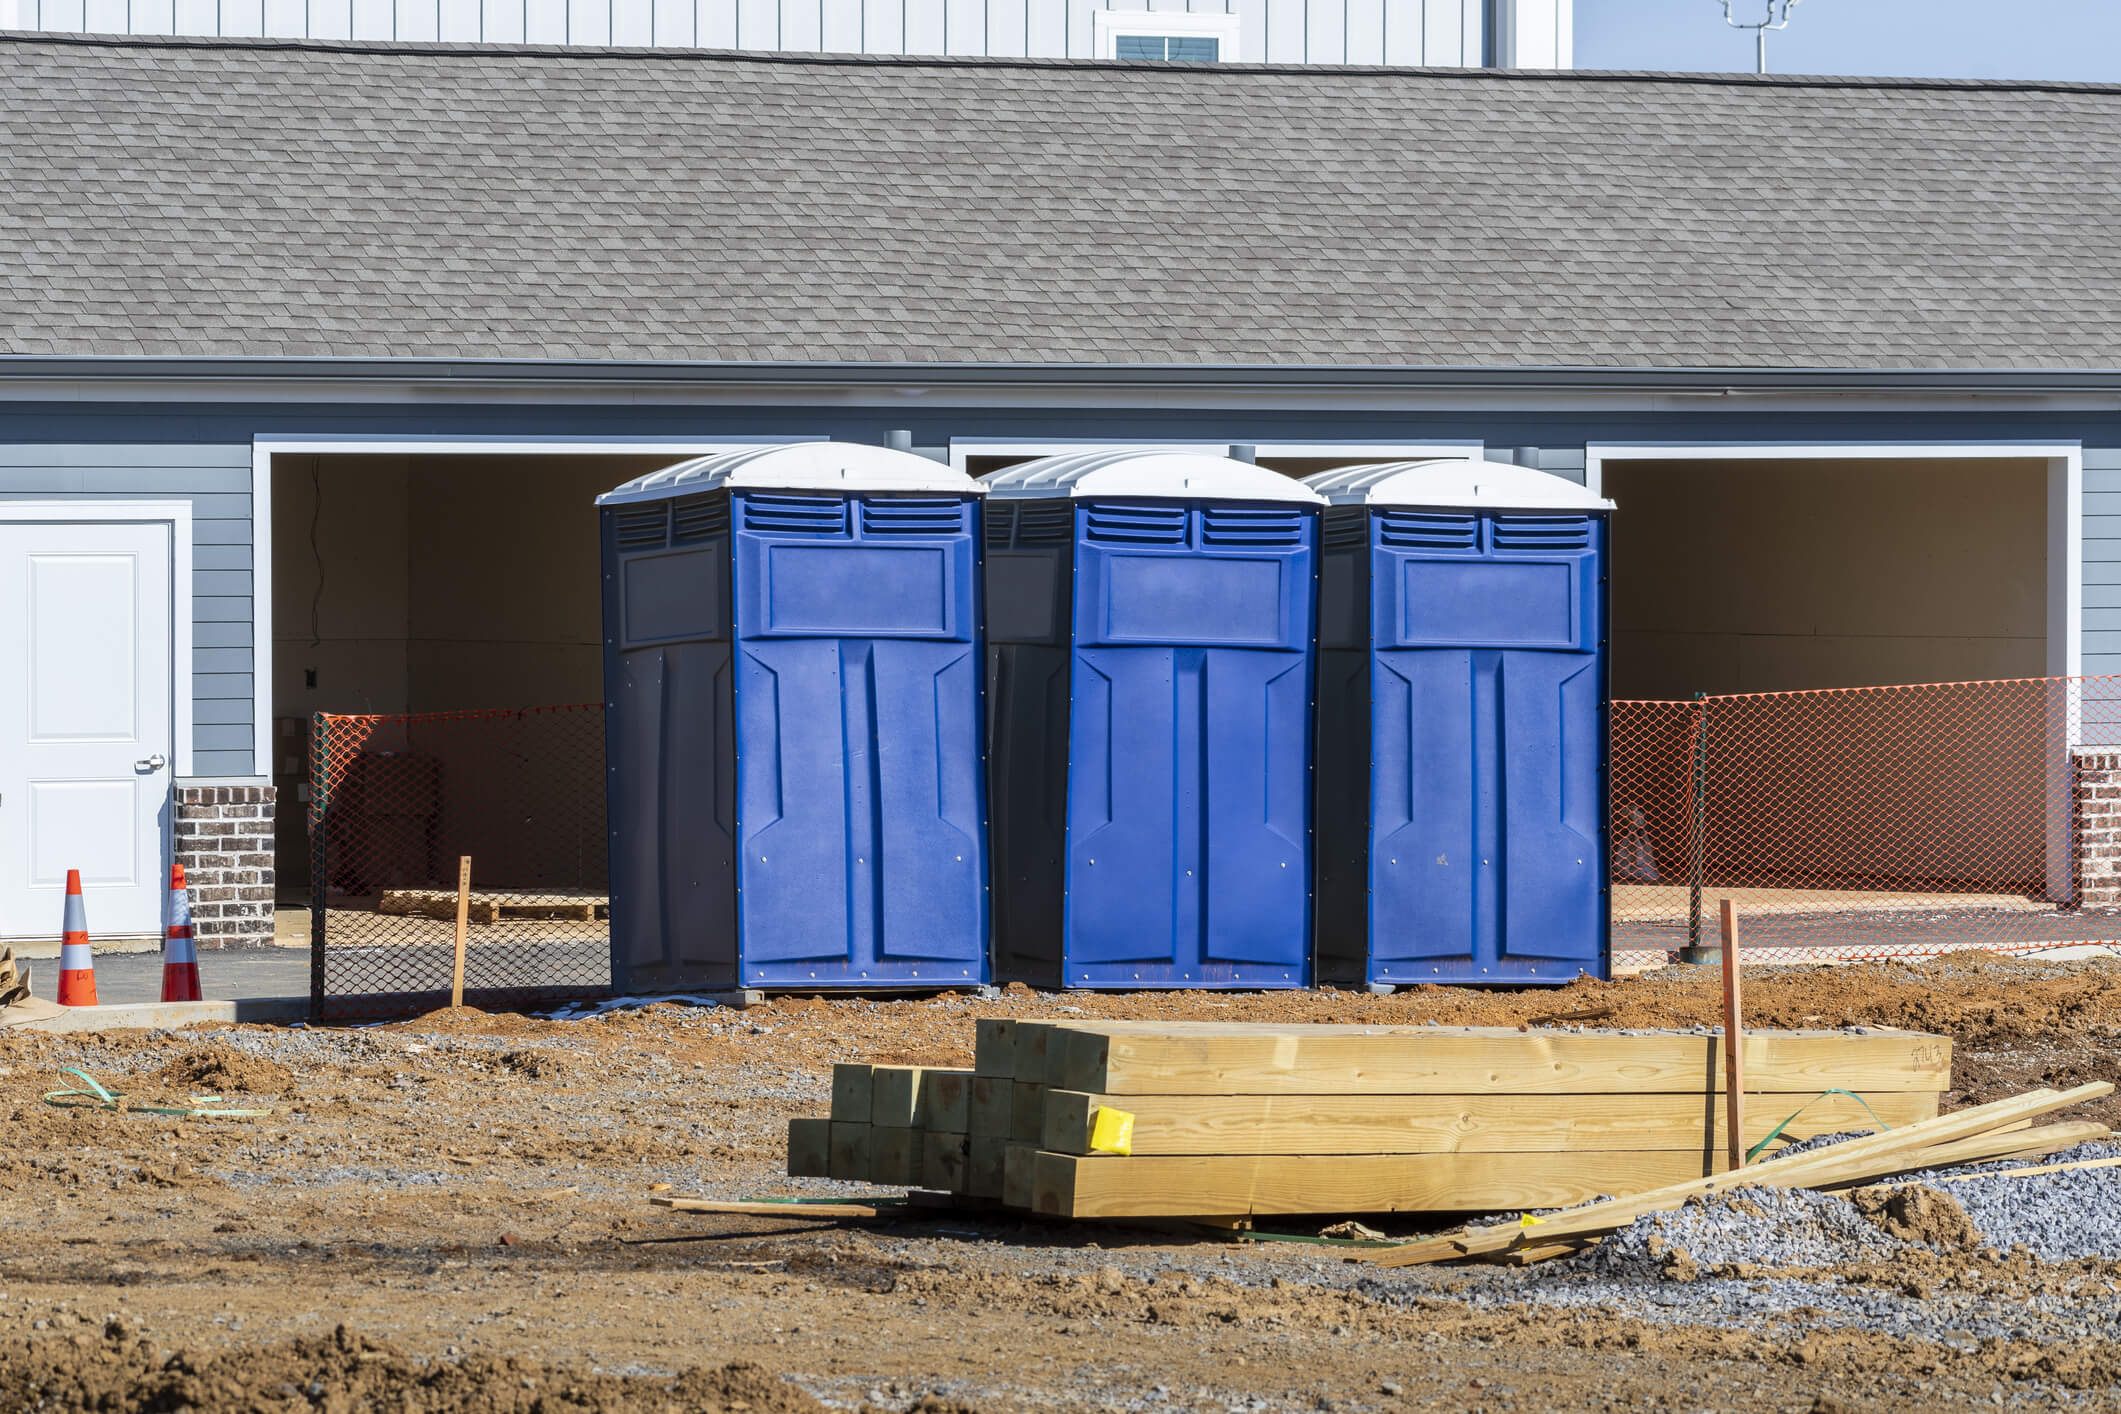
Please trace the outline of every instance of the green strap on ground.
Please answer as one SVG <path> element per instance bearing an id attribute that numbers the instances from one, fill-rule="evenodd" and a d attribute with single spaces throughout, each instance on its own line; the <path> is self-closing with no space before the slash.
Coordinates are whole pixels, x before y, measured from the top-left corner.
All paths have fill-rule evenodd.
<path id="1" fill-rule="evenodd" d="M 58 1108 L 106 1109 L 130 1113 L 158 1114 L 192 1118 L 248 1118 L 270 1115 L 270 1108 L 226 1108 L 220 1106 L 221 1095 L 192 1096 L 186 1105 L 167 1105 L 126 1101 L 123 1092 L 109 1090 L 86 1071 L 77 1067 L 61 1067 L 61 1074 L 78 1077 L 88 1088 L 69 1088 L 46 1092 L 43 1102 Z"/>

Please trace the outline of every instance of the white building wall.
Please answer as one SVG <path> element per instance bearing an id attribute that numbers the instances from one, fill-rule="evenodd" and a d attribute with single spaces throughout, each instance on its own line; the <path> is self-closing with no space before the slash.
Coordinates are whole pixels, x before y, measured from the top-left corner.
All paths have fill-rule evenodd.
<path id="1" fill-rule="evenodd" d="M 1183 15 L 1184 34 L 1221 34 L 1224 61 L 1459 66 L 1569 67 L 1571 0 L 0 0 L 0 28 L 73 32 L 715 48 L 893 54 L 909 53 L 1071 58 L 1111 57 L 1112 32 L 1141 30 L 1132 20 L 1149 12 Z M 1205 21 L 1214 16 L 1235 17 L 1221 30 Z M 1095 22 L 1098 10 L 1110 11 L 1118 25 Z M 1492 47 L 1485 30 L 1490 11 L 1497 27 Z"/>

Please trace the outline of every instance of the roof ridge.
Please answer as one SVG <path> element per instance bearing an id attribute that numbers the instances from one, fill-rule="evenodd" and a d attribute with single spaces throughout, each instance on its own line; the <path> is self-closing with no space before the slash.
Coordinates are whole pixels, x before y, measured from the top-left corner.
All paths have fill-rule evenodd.
<path id="1" fill-rule="evenodd" d="M 389 56 L 549 58 L 588 61 L 716 62 L 790 66 L 1102 70 L 1211 78 L 1233 73 L 1513 82 L 1820 89 L 2121 94 L 2121 82 L 2062 80 L 1571 69 L 1562 70 L 1437 66 L 1265 63 L 1194 63 L 1078 58 L 909 54 L 862 54 L 698 48 L 395 40 L 348 40 L 254 36 L 122 35 L 0 29 L 0 56 L 13 47 L 264 50 Z"/>

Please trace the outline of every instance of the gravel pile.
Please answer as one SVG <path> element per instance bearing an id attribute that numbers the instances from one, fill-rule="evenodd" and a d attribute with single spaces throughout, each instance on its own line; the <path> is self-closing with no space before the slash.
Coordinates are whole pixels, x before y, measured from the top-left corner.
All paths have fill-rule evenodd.
<path id="1" fill-rule="evenodd" d="M 1990 1247 L 2006 1251 L 2021 1244 L 2045 1261 L 2058 1262 L 2089 1256 L 2121 1260 L 2121 1166 L 2014 1178 L 1978 1178 L 1942 1186 L 1960 1204 Z M 2010 1168 L 2121 1157 L 2121 1143 L 2088 1143 L 2044 1159 L 1980 1166 L 1954 1172 L 1991 1173 Z"/>
<path id="2" fill-rule="evenodd" d="M 1574 1261 L 1578 1268 L 1604 1275 L 1655 1276 L 1741 1264 L 1757 1269 L 1817 1267 L 1888 1258 L 1913 1245 L 1941 1252 L 1943 1245 L 1896 1238 L 1862 1215 L 1848 1197 L 1802 1190 L 1759 1188 L 1733 1190 L 1693 1202 L 1675 1211 L 1647 1214 Z M 2045 1159 L 1973 1166 L 1902 1180 L 1931 1185 L 1965 1210 L 1979 1236 L 1977 1245 L 2007 1252 L 2020 1244 L 2044 1261 L 2062 1262 L 2084 1257 L 2121 1258 L 2121 1167 L 2068 1171 L 2028 1177 L 1999 1177 L 2009 1169 L 2121 1156 L 2121 1144 L 2092 1142 Z"/>
<path id="3" fill-rule="evenodd" d="M 1904 1245 L 1858 1214 L 1854 1206 L 1841 1197 L 1804 1190 L 1753 1188 L 1713 1195 L 1675 1210 L 1644 1215 L 1576 1260 L 1578 1265 L 1602 1275 L 1664 1275 L 1676 1269 L 1690 1275 L 1727 1264 L 1748 1264 L 1760 1268 L 1813 1267 L 1893 1256 Z"/>

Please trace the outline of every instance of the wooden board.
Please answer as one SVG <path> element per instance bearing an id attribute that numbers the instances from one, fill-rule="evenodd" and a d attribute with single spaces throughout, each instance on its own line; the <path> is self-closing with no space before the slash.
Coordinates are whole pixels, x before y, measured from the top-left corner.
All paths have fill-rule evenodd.
<path id="1" fill-rule="evenodd" d="M 469 898 L 468 921 L 484 925 L 506 920 L 556 920 L 595 921 L 609 916 L 607 896 L 533 891 L 498 893 L 473 891 Z M 454 922 L 457 909 L 457 893 L 443 890 L 387 890 L 378 899 L 377 911 L 386 915 L 426 917 Z"/>
<path id="2" fill-rule="evenodd" d="M 1137 1156 L 1686 1150 L 1707 1153 L 1723 1145 L 1724 1109 L 1720 1094 L 1440 1096 L 1364 1095 L 1112 1096 L 1055 1090 L 1046 1092 L 1040 1147 L 1058 1153 L 1089 1154 L 1087 1139 L 1094 1110 L 1105 1105 L 1133 1113 L 1132 1153 Z M 1784 1141 L 1914 1122 L 1936 1116 L 1940 1097 L 1935 1091 L 1896 1091 L 1865 1095 L 1869 1110 L 1848 1095 L 1751 1097 L 1746 1143 L 1754 1145 L 1801 1107 L 1803 1112 L 1782 1131 Z"/>
<path id="3" fill-rule="evenodd" d="M 1020 1142 L 1038 1144 L 1043 1128 L 1046 1087 L 1042 1084 L 1018 1080 L 1013 1083 L 1011 1117 L 1010 1125 L 1005 1137 Z"/>
<path id="4" fill-rule="evenodd" d="M 1605 1195 L 1626 1195 L 1701 1177 L 1713 1169 L 1700 1155 L 1672 1151 L 1575 1154 L 1533 1164 L 1517 1153 L 1220 1157 L 1070 1156 L 1041 1151 L 1034 1162 L 1034 1209 L 1041 1214 L 1078 1218 L 1179 1217 L 1218 1215 L 1500 1210 L 1563 1206 Z"/>
<path id="5" fill-rule="evenodd" d="M 1037 1145 L 1010 1141 L 1005 1148 L 1002 1202 L 1009 1207 L 1029 1210 L 1034 1206 Z"/>
<path id="6" fill-rule="evenodd" d="M 975 1075 L 969 1092 L 967 1132 L 975 1136 L 984 1134 L 1006 1137 L 1011 1133 L 1014 1099 L 1014 1081 L 1006 1077 L 983 1075 Z"/>
<path id="7" fill-rule="evenodd" d="M 917 1186 L 923 1181 L 925 1133 L 919 1129 L 908 1127 L 871 1126 L 872 1163 L 868 1179 L 874 1183 L 907 1187 Z"/>
<path id="8" fill-rule="evenodd" d="M 873 1125 L 903 1129 L 915 1126 L 919 1087 L 923 1072 L 921 1066 L 871 1066 L 871 1100 L 870 1121 Z"/>
<path id="9" fill-rule="evenodd" d="M 789 1121 L 787 1174 L 792 1177 L 830 1177 L 830 1120 L 815 1118 L 796 1118 Z"/>
<path id="10" fill-rule="evenodd" d="M 867 1123 L 836 1121 L 830 1122 L 828 1176 L 834 1179 L 869 1182 L 872 1165 L 871 1128 Z"/>
<path id="11" fill-rule="evenodd" d="M 941 1132 L 968 1133 L 970 1092 L 974 1073 L 961 1069 L 925 1069 L 921 1075 L 914 1122 L 921 1128 Z"/>
<path id="12" fill-rule="evenodd" d="M 1104 1094 L 1446 1094 L 1703 1093 L 1717 1090 L 1721 1075 L 1720 1038 L 1712 1034 L 1580 1032 L 1477 1028 L 1153 1023 L 1064 1031 L 1050 1043 L 1065 1046 L 1065 1089 Z M 1909 1032 L 1759 1031 L 1743 1039 L 1748 1091 L 1817 1093 L 1836 1087 L 1859 1092 L 1949 1090 L 1951 1042 L 1945 1037 Z"/>
<path id="13" fill-rule="evenodd" d="M 1013 1078 L 1015 1051 L 1014 1031 L 1017 1023 L 1010 1019 L 983 1019 L 975 1022 L 975 1056 L 974 1073 L 979 1076 Z"/>
<path id="14" fill-rule="evenodd" d="M 956 1193 L 966 1193 L 969 1163 L 969 1141 L 965 1135 L 926 1133 L 923 1143 L 922 1187 Z"/>
<path id="15" fill-rule="evenodd" d="M 1004 1186 L 1004 1168 L 1008 1141 L 998 1137 L 981 1136 L 969 1139 L 966 1191 L 974 1196 L 998 1200 L 1002 1198 Z"/>
<path id="16" fill-rule="evenodd" d="M 649 1199 L 650 1204 L 681 1212 L 772 1217 L 807 1220 L 830 1220 L 877 1217 L 880 1211 L 873 1205 L 824 1202 L 775 1203 L 771 1202 L 708 1199 L 668 1196 L 654 1196 Z"/>
<path id="17" fill-rule="evenodd" d="M 840 1063 L 833 1065 L 830 1115 L 835 1121 L 866 1124 L 870 1122 L 873 1106 L 873 1067 L 867 1064 Z"/>

